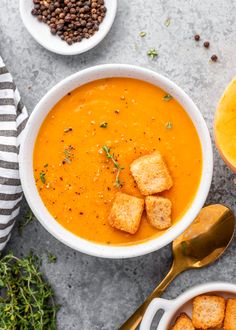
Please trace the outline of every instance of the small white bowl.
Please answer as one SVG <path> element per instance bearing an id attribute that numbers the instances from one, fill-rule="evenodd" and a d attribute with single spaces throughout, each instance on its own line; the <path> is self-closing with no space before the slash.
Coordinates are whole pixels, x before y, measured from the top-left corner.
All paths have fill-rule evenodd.
<path id="1" fill-rule="evenodd" d="M 140 256 L 158 250 L 171 242 L 177 237 L 190 225 L 201 209 L 204 204 L 210 188 L 212 178 L 213 162 L 212 147 L 209 132 L 205 122 L 199 110 L 193 102 L 181 88 L 165 77 L 150 70 L 135 66 L 122 64 L 110 64 L 92 67 L 76 73 L 68 77 L 59 83 L 46 94 L 37 105 L 30 117 L 25 130 L 19 156 L 20 174 L 23 190 L 26 198 L 34 214 L 45 228 L 55 237 L 65 244 L 77 250 L 87 254 L 107 258 L 126 258 Z M 197 193 L 190 207 L 181 219 L 161 236 L 140 244 L 125 246 L 109 246 L 93 243 L 81 238 L 70 232 L 58 223 L 49 212 L 41 199 L 36 186 L 33 171 L 33 155 L 34 145 L 41 125 L 47 115 L 56 103 L 68 93 L 78 87 L 94 80 L 110 77 L 130 77 L 148 82 L 161 88 L 174 97 L 183 107 L 191 119 L 198 133 L 202 147 L 203 163 L 202 175 Z"/>
<path id="2" fill-rule="evenodd" d="M 153 319 L 158 310 L 164 310 L 164 313 L 158 325 L 157 330 L 166 330 L 171 329 L 171 327 L 176 318 L 182 313 L 187 313 L 191 318 L 192 306 L 192 299 L 202 294 L 217 295 L 221 296 L 227 299 L 230 298 L 236 299 L 236 285 L 224 282 L 211 282 L 201 285 L 200 285 L 188 290 L 177 298 L 173 300 L 168 300 L 160 298 L 157 298 L 152 301 L 148 307 L 141 324 L 140 330 L 150 330 Z"/>
<path id="3" fill-rule="evenodd" d="M 99 30 L 91 37 L 88 39 L 84 39 L 80 42 L 69 45 L 58 36 L 51 34 L 49 26 L 45 23 L 39 22 L 37 18 L 31 14 L 31 11 L 34 7 L 33 0 L 19 0 L 19 5 L 21 17 L 24 24 L 28 31 L 35 40 L 41 45 L 47 49 L 55 53 L 63 55 L 73 55 L 80 54 L 89 50 L 94 47 L 100 42 L 102 41 L 109 31 L 114 21 L 116 15 L 117 9 L 117 0 L 105 0 L 105 5 L 107 9 L 106 15 L 103 21 L 99 26 Z"/>

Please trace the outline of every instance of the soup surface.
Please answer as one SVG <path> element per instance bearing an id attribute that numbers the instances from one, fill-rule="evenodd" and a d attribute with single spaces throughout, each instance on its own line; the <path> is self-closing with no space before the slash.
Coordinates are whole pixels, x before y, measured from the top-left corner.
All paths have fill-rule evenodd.
<path id="1" fill-rule="evenodd" d="M 132 161 L 143 155 L 151 153 L 156 150 L 161 152 L 169 168 L 174 184 L 171 189 L 160 194 L 170 199 L 173 205 L 172 216 L 173 224 L 177 222 L 188 209 L 195 195 L 199 185 L 202 169 L 202 154 L 200 142 L 195 128 L 190 119 L 179 103 L 157 87 L 142 81 L 128 78 L 110 78 L 95 81 L 82 86 L 73 91 L 60 100 L 49 113 L 42 125 L 35 144 L 33 165 L 37 188 L 45 205 L 54 218 L 64 227 L 75 234 L 85 239 L 103 244 L 124 245 L 142 242 L 163 234 L 148 223 L 144 212 L 138 233 L 132 235 L 112 228 L 108 223 L 108 217 L 116 191 L 142 197 L 131 175 L 129 167 Z M 120 175 L 122 187 L 118 188 L 114 185 L 117 171 L 102 149 L 103 145 L 108 147 L 123 169 Z"/>

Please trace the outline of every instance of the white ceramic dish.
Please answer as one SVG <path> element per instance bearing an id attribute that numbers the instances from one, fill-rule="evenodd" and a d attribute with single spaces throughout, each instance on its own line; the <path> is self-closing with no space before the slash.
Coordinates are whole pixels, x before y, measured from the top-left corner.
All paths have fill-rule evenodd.
<path id="1" fill-rule="evenodd" d="M 105 0 L 105 5 L 107 9 L 106 15 L 102 23 L 100 24 L 99 29 L 92 37 L 88 39 L 84 39 L 80 42 L 74 43 L 73 45 L 69 45 L 64 41 L 63 41 L 57 36 L 52 35 L 49 28 L 47 24 L 38 21 L 36 17 L 35 17 L 30 13 L 33 8 L 33 0 L 19 0 L 19 4 L 21 17 L 24 24 L 28 31 L 35 40 L 41 45 L 52 52 L 57 53 L 63 55 L 74 55 L 82 53 L 87 51 L 96 46 L 100 42 L 102 41 L 109 31 L 114 21 L 116 15 L 117 9 L 117 0 Z"/>
<path id="2" fill-rule="evenodd" d="M 176 299 L 172 300 L 168 300 L 160 298 L 154 299 L 150 304 L 145 314 L 139 330 L 150 330 L 152 321 L 154 317 L 158 310 L 164 310 L 164 313 L 158 325 L 157 330 L 169 330 L 173 324 L 176 318 L 180 313 L 185 312 L 191 317 L 192 305 L 192 299 L 198 295 L 207 294 L 214 294 L 228 298 L 236 298 L 236 285 L 228 283 L 222 282 L 213 282 L 200 285 L 195 287 L 187 291 L 181 295 Z"/>
<path id="3" fill-rule="evenodd" d="M 25 196 L 35 215 L 44 227 L 55 237 L 65 244 L 77 250 L 91 255 L 108 258 L 126 258 L 140 256 L 157 250 L 170 243 L 188 227 L 197 215 L 202 207 L 208 194 L 212 178 L 213 161 L 211 139 L 205 122 L 201 114 L 196 106 L 190 98 L 175 84 L 168 79 L 152 71 L 139 67 L 128 65 L 111 64 L 92 67 L 74 74 L 63 80 L 49 91 L 36 106 L 31 116 L 25 129 L 24 139 L 22 143 L 19 157 L 20 167 L 20 175 Z M 108 246 L 92 243 L 77 236 L 67 230 L 63 227 L 53 218 L 44 205 L 38 193 L 33 174 L 33 151 L 36 138 L 41 125 L 48 113 L 57 102 L 70 91 L 86 83 L 99 79 L 108 77 L 129 77 L 143 80 L 160 87 L 170 94 L 179 101 L 192 120 L 196 128 L 199 135 L 202 147 L 203 159 L 203 170 L 199 188 L 191 206 L 181 220 L 164 233 L 161 237 L 137 245 L 123 246 Z"/>

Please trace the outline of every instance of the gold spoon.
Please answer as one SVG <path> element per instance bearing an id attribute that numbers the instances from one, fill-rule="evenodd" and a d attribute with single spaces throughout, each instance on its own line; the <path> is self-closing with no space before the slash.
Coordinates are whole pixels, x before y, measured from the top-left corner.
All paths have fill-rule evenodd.
<path id="1" fill-rule="evenodd" d="M 233 212 L 228 208 L 219 204 L 215 204 L 203 208 L 197 217 L 188 229 L 179 237 L 173 241 L 172 247 L 174 259 L 172 266 L 169 272 L 163 280 L 154 290 L 145 301 L 123 325 L 118 330 L 135 330 L 140 323 L 149 304 L 154 298 L 161 296 L 164 291 L 167 287 L 178 275 L 186 270 L 193 268 L 201 268 L 206 266 L 213 262 L 222 255 L 229 245 L 234 235 L 235 219 Z"/>

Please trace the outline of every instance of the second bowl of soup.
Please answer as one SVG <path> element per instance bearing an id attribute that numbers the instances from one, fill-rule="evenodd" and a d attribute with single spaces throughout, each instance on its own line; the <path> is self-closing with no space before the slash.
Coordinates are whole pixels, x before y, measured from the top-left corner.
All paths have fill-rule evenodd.
<path id="1" fill-rule="evenodd" d="M 64 243 L 80 251 L 93 255 L 112 258 L 133 257 L 157 250 L 172 241 L 191 223 L 204 203 L 210 186 L 212 174 L 212 153 L 210 137 L 205 123 L 198 109 L 185 93 L 171 81 L 149 70 L 127 65 L 104 65 L 84 70 L 69 77 L 57 85 L 39 102 L 29 120 L 20 153 L 20 171 L 24 193 L 35 215 L 48 231 Z"/>

